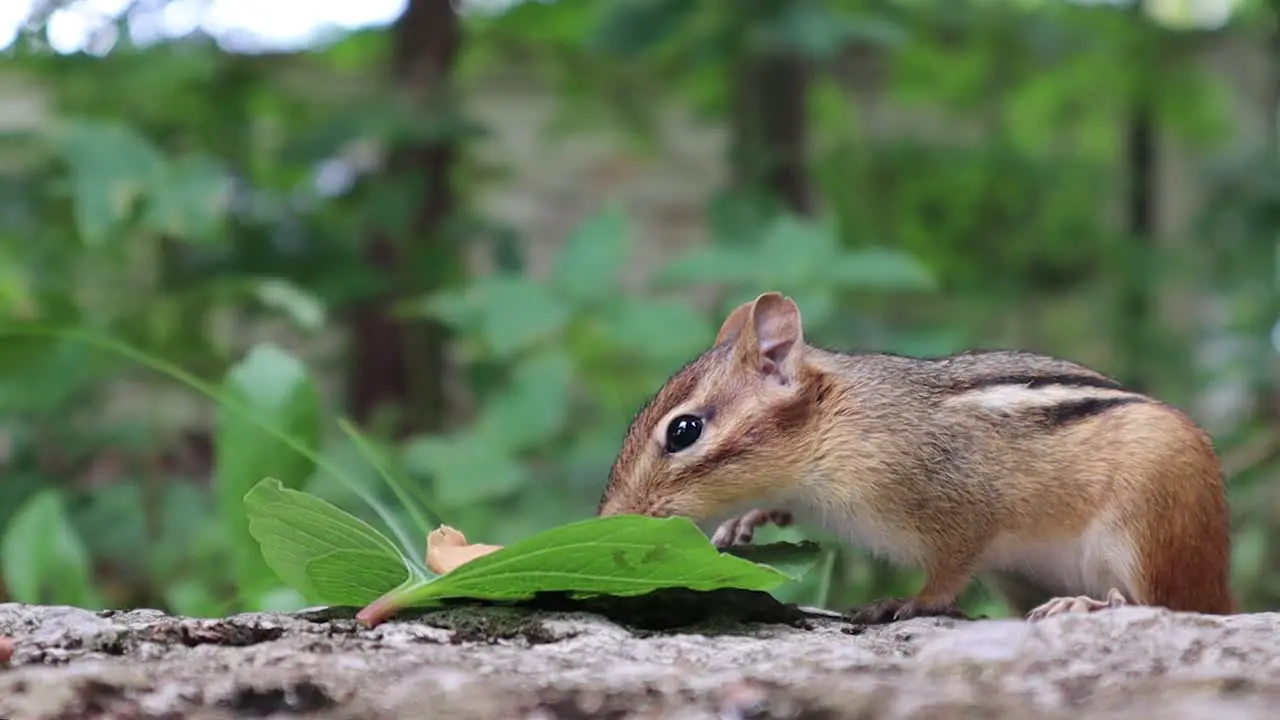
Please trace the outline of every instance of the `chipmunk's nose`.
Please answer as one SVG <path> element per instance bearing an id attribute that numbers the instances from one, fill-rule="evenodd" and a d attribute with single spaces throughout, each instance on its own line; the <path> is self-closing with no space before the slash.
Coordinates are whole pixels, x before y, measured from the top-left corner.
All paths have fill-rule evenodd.
<path id="1" fill-rule="evenodd" d="M 597 515 L 600 517 L 605 517 L 623 514 L 629 514 L 629 511 L 625 509 L 625 505 L 616 498 L 611 498 L 606 496 L 601 502 L 598 508 Z"/>
<path id="2" fill-rule="evenodd" d="M 600 517 L 629 514 L 634 515 L 646 515 L 656 517 L 664 517 L 668 515 L 662 508 L 656 508 L 648 503 L 640 503 L 627 499 L 606 497 L 599 506 L 597 514 Z"/>

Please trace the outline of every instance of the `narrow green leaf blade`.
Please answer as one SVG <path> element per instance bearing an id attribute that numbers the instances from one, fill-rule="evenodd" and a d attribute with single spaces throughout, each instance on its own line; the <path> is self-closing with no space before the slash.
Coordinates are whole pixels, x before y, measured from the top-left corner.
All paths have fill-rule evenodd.
<path id="1" fill-rule="evenodd" d="M 410 572 L 407 564 L 392 542 L 364 521 L 312 495 L 287 488 L 277 479 L 265 478 L 244 496 L 244 507 L 248 520 L 248 531 L 259 545 L 264 562 L 281 580 L 312 602 L 343 604 L 327 597 L 325 593 L 334 592 L 336 584 L 332 577 L 344 560 L 351 560 L 353 552 L 359 554 L 359 562 L 373 568 L 370 576 L 385 577 L 392 562 L 401 567 L 400 583 L 408 579 Z M 318 583 L 310 576 L 313 569 L 321 574 Z M 333 556 L 313 566 L 317 559 Z M 363 573 L 362 568 L 348 569 L 352 572 Z"/>

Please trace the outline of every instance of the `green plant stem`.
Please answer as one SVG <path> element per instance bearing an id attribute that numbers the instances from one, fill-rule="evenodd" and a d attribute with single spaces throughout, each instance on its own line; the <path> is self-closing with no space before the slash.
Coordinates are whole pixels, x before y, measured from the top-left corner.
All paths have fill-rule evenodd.
<path id="1" fill-rule="evenodd" d="M 377 452 L 363 435 L 357 431 L 353 423 L 344 417 L 337 421 L 340 428 L 345 433 L 367 458 L 413 518 L 415 523 L 425 536 L 433 527 L 443 524 L 442 518 L 428 507 L 423 508 L 431 517 L 426 517 L 415 500 L 408 493 L 399 481 L 395 479 L 380 460 Z"/>
<path id="2" fill-rule="evenodd" d="M 373 509 L 402 546 L 410 562 L 419 563 L 415 559 L 420 553 L 388 511 L 365 489 L 284 432 L 256 418 L 250 410 L 237 402 L 227 400 L 212 386 L 169 362 L 148 355 L 122 342 L 74 329 L 61 329 L 27 325 L 20 328 L 8 327 L 0 329 L 0 336 L 45 336 L 76 340 L 111 351 L 186 384 L 231 410 L 242 419 L 251 423 L 313 462 L 318 468 L 330 473 Z"/>
<path id="3" fill-rule="evenodd" d="M 822 608 L 828 608 L 834 582 L 834 578 L 839 552 L 838 548 L 829 548 L 823 561 L 822 572 L 815 605 Z"/>

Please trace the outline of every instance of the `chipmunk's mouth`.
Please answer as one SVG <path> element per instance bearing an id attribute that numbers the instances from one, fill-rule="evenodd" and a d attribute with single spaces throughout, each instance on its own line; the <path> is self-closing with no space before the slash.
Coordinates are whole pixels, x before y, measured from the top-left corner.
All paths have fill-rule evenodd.
<path id="1" fill-rule="evenodd" d="M 653 506 L 649 507 L 637 513 L 648 517 L 661 518 L 667 518 L 681 515 L 672 507 L 663 503 L 663 505 Z"/>
<path id="2" fill-rule="evenodd" d="M 620 515 L 639 515 L 660 518 L 672 517 L 679 514 L 666 504 L 654 506 L 645 506 L 639 507 L 621 502 L 606 502 L 599 508 L 597 517 L 606 517 Z"/>

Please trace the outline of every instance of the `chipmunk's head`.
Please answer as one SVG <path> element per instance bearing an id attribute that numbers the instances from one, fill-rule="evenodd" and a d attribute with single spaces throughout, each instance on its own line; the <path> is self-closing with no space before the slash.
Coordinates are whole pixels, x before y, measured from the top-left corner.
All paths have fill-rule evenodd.
<path id="1" fill-rule="evenodd" d="M 689 517 L 696 520 L 712 519 L 747 504 L 785 493 L 801 479 L 796 460 L 805 427 L 815 406 L 813 373 L 802 362 L 806 351 L 799 309 L 793 300 L 771 291 L 735 309 L 722 324 L 714 346 L 676 373 L 634 418 L 613 467 L 599 507 L 599 515 L 635 514 Z"/>

